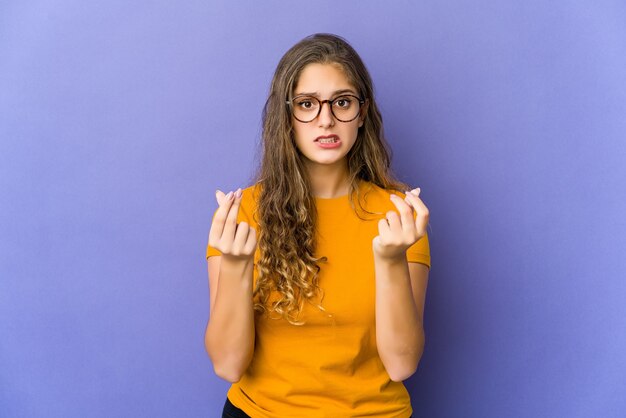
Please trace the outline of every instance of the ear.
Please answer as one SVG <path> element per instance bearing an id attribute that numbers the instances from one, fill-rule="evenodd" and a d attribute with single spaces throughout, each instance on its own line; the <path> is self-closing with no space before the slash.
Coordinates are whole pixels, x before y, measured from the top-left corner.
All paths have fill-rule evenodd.
<path id="1" fill-rule="evenodd" d="M 369 99 L 366 99 L 364 104 L 362 106 L 360 113 L 359 120 L 359 124 L 358 126 L 359 128 L 363 126 L 367 113 L 369 105 Z"/>

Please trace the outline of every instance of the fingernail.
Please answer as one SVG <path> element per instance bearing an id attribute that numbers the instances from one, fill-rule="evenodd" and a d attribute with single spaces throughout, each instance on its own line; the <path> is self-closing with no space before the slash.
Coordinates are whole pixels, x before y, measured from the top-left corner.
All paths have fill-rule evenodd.
<path id="1" fill-rule="evenodd" d="M 228 200 L 230 200 L 234 195 L 232 191 L 231 191 L 224 197 Z"/>
<path id="2" fill-rule="evenodd" d="M 242 196 L 242 191 L 240 187 L 235 193 L 235 196 L 238 198 Z"/>
<path id="3" fill-rule="evenodd" d="M 417 187 L 419 188 L 414 189 L 413 192 L 416 196 L 420 196 L 419 195 L 421 191 L 421 188 Z"/>

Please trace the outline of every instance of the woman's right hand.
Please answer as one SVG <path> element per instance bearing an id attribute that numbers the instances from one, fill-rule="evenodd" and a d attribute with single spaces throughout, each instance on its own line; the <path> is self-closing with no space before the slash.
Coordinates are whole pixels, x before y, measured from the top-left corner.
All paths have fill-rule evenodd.
<path id="1" fill-rule="evenodd" d="M 218 190 L 216 196 L 219 206 L 213 218 L 209 235 L 209 245 L 222 253 L 222 255 L 208 258 L 209 293 L 210 297 L 209 319 L 205 334 L 205 346 L 217 375 L 232 383 L 239 381 L 251 362 L 254 352 L 255 330 L 253 299 L 254 253 L 257 245 L 256 231 L 245 222 L 236 223 L 242 198 L 242 190 L 225 194 Z"/>
<path id="2" fill-rule="evenodd" d="M 242 192 L 239 188 L 236 192 L 230 192 L 226 194 L 218 190 L 216 196 L 219 206 L 213 219 L 209 235 L 209 245 L 222 253 L 222 257 L 245 261 L 252 259 L 256 249 L 257 242 L 255 229 L 245 222 L 237 223 L 237 218 L 242 198 Z"/>

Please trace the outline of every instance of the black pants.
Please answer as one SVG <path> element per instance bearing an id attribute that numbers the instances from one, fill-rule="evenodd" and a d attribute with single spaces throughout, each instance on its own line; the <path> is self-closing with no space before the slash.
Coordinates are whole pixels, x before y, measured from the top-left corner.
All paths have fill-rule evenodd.
<path id="1" fill-rule="evenodd" d="M 229 400 L 227 397 L 224 407 L 222 415 L 222 418 L 249 418 L 251 417 L 238 408 L 233 405 Z"/>
<path id="2" fill-rule="evenodd" d="M 236 407 L 230 402 L 228 398 L 227 398 L 224 406 L 222 418 L 251 418 L 246 413 Z"/>

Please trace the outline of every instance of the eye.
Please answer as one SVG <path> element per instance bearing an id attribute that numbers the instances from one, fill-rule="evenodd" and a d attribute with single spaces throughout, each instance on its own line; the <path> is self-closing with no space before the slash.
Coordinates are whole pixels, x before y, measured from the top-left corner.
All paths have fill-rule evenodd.
<path id="1" fill-rule="evenodd" d="M 317 105 L 315 102 L 315 100 L 309 97 L 302 97 L 304 98 L 300 98 L 296 99 L 295 104 L 298 108 L 305 110 L 307 110 L 314 109 Z"/>
<path id="2" fill-rule="evenodd" d="M 334 98 L 334 103 L 337 107 L 342 108 L 348 108 L 352 105 L 353 99 L 349 97 L 340 97 L 335 99 Z"/>

